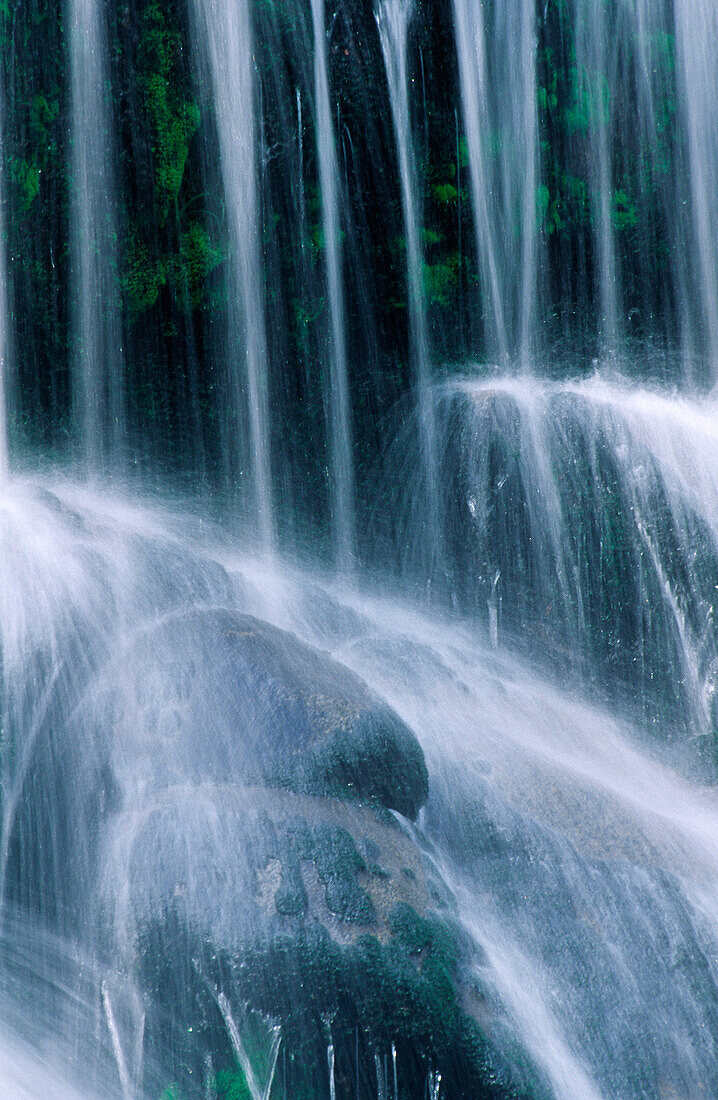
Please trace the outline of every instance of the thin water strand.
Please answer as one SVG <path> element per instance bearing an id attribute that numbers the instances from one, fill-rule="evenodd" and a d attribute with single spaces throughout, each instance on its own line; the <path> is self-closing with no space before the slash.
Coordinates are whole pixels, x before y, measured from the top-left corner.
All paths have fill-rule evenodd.
<path id="1" fill-rule="evenodd" d="M 521 0 L 517 15 L 517 4 L 501 0 L 491 10 L 470 0 L 452 0 L 464 123 L 469 161 L 478 264 L 481 275 L 487 358 L 497 358 L 502 366 L 517 358 L 520 368 L 527 371 L 536 337 L 535 304 L 538 298 L 539 229 L 536 208 L 539 154 L 536 63 L 537 47 L 536 18 L 534 0 Z"/>
<path id="2" fill-rule="evenodd" d="M 351 572 L 355 552 L 354 464 L 345 321 L 345 295 L 341 238 L 339 169 L 335 143 L 327 65 L 327 35 L 324 0 L 312 0 L 312 12 L 314 43 L 314 79 L 317 147 L 320 180 L 322 220 L 326 258 L 326 272 L 330 314 L 329 381 L 328 403 L 329 411 L 329 438 L 333 535 L 337 568 L 342 574 Z"/>
<path id="3" fill-rule="evenodd" d="M 6 255 L 4 210 L 6 190 L 5 173 L 0 159 L 0 487 L 8 479 L 10 465 L 8 431 L 9 393 L 11 342 L 10 338 L 8 282 L 9 269 Z M 4 146 L 4 117 L 5 111 L 4 90 L 0 84 L 0 151 Z"/>
<path id="4" fill-rule="evenodd" d="M 474 222 L 478 260 L 482 276 L 486 310 L 491 317 L 486 323 L 489 354 L 493 351 L 503 364 L 508 358 L 508 337 L 505 314 L 506 304 L 503 297 L 491 205 L 491 192 L 488 159 L 482 136 L 488 129 L 487 110 L 488 82 L 483 5 L 476 4 L 471 0 L 453 0 L 453 6 L 462 93 L 462 103 L 466 136 L 469 153 Z"/>
<path id="5" fill-rule="evenodd" d="M 101 987 L 102 1002 L 108 1029 L 110 1034 L 124 1100 L 132 1100 L 133 1093 L 128 1069 L 116 1020 L 107 982 L 103 981 Z"/>
<path id="6" fill-rule="evenodd" d="M 122 446 L 125 434 L 123 361 L 118 286 L 117 221 L 109 83 L 109 63 L 104 5 L 98 0 L 72 0 L 70 7 L 70 52 L 72 131 L 71 243 L 73 278 L 73 351 L 72 382 L 75 425 L 82 459 L 88 470 L 98 471 Z"/>
<path id="7" fill-rule="evenodd" d="M 606 77 L 615 29 L 612 7 L 582 0 L 577 7 L 576 31 L 577 91 L 587 113 L 591 149 L 590 166 L 590 190 L 593 218 L 598 287 L 600 291 L 601 329 L 604 356 L 609 359 L 615 352 L 621 335 L 618 276 L 615 239 L 611 208 L 613 188 L 611 147 L 612 91 L 615 82 Z"/>
<path id="8" fill-rule="evenodd" d="M 246 488 L 263 552 L 271 552 L 275 542 L 275 520 L 271 470 L 268 382 L 269 369 L 261 244 L 261 210 L 258 177 L 258 114 L 253 51 L 252 4 L 247 0 L 192 0 L 195 20 L 205 49 L 213 91 L 219 136 L 221 171 L 228 218 L 230 289 L 229 293 L 228 380 L 229 411 L 224 417 L 222 446 L 229 484 L 241 478 L 244 454 L 248 451 L 250 476 Z"/>
<path id="9" fill-rule="evenodd" d="M 421 240 L 421 220 L 415 149 L 412 141 L 407 59 L 409 30 L 414 11 L 414 0 L 383 0 L 376 14 L 388 82 L 401 182 L 402 207 L 406 240 L 410 351 L 416 381 L 423 475 L 426 488 L 426 535 L 431 562 L 438 563 L 441 544 L 436 462 L 436 429 L 431 389 L 431 364 L 423 280 L 424 252 Z"/>
<path id="10" fill-rule="evenodd" d="M 718 197 L 718 119 L 715 90 L 718 85 L 718 54 L 714 47 L 718 32 L 718 9 L 712 0 L 674 0 L 674 8 L 678 81 L 687 139 L 690 168 L 688 175 L 691 199 L 693 241 L 700 273 L 697 285 L 701 300 L 711 379 L 714 385 L 718 379 Z"/>
<path id="11" fill-rule="evenodd" d="M 336 1085 L 335 1062 L 335 1051 L 333 1043 L 329 1042 L 327 1049 L 327 1057 L 330 1091 L 330 1100 L 336 1100 Z"/>

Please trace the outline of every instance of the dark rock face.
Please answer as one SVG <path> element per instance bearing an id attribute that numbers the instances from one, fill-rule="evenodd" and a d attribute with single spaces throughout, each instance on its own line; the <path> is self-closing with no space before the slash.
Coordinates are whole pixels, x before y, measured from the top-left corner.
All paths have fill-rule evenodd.
<path id="1" fill-rule="evenodd" d="M 108 673 L 108 690 L 99 694 L 100 722 L 118 722 L 113 739 L 114 764 L 119 778 L 137 772 L 138 758 L 146 758 L 145 778 L 160 787 L 186 780 L 256 784 L 377 804 L 413 819 L 427 798 L 428 778 L 424 757 L 416 738 L 394 712 L 349 671 L 290 635 L 252 618 L 227 611 L 194 610 L 170 616 L 139 634 Z"/>

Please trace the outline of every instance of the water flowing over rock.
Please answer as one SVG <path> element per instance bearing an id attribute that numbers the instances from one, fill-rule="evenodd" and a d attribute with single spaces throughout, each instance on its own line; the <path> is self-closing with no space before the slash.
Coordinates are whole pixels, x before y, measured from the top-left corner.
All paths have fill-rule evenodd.
<path id="1" fill-rule="evenodd" d="M 111 763 L 119 784 L 132 784 L 139 774 L 143 787 L 162 787 L 185 780 L 216 782 L 260 783 L 287 790 L 361 800 L 394 810 L 413 820 L 428 796 L 428 778 L 421 750 L 412 732 L 350 672 L 286 634 L 252 618 L 227 611 L 195 610 L 169 615 L 134 636 L 101 673 L 90 692 L 90 715 L 81 714 L 80 723 L 96 722 L 98 730 L 112 729 Z"/>

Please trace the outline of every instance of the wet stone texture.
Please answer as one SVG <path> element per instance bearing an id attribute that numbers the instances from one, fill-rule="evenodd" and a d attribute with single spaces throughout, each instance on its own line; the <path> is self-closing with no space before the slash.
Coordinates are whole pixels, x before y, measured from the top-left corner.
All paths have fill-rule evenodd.
<path id="1" fill-rule="evenodd" d="M 283 1066 L 296 1096 L 325 1094 L 328 1035 L 335 1047 L 337 1096 L 376 1096 L 376 1052 L 395 1050 L 404 1096 L 422 1095 L 429 1069 L 440 1066 L 454 1098 L 521 1094 L 487 1037 L 487 1009 L 475 970 L 481 964 L 454 920 L 452 898 L 427 861 L 405 818 L 414 817 L 428 794 L 428 776 L 421 749 L 411 731 L 361 681 L 326 656 L 251 618 L 223 612 L 193 612 L 171 617 L 136 638 L 119 660 L 128 671 L 128 702 L 137 695 L 135 671 L 144 669 L 145 690 L 133 713 L 138 727 L 117 726 L 113 762 L 123 808 L 109 819 L 107 849 L 125 866 L 130 890 L 120 899 L 108 896 L 108 918 L 120 926 L 155 1006 L 147 1021 L 147 1042 L 158 1051 L 174 1051 L 173 1075 L 192 1093 L 210 1056 L 214 1063 L 233 1063 L 225 1013 L 229 1004 L 240 1022 L 257 1013 L 281 1024 L 285 1053 Z M 123 751 L 134 752 L 153 741 L 151 680 L 167 682 L 170 667 L 177 698 L 159 700 L 179 715 L 162 762 L 148 773 L 145 787 L 123 784 Z"/>
<path id="2" fill-rule="evenodd" d="M 185 778 L 222 782 L 259 783 L 278 788 L 377 804 L 413 819 L 427 798 L 428 777 L 423 755 L 415 737 L 398 716 L 357 677 L 329 658 L 289 635 L 251 617 L 227 611 L 193 610 L 170 615 L 135 635 L 106 673 L 107 689 L 98 691 L 99 723 L 114 725 L 112 756 L 119 781 L 137 774 L 137 756 L 146 758 L 145 780 L 156 788 L 180 782 Z"/>

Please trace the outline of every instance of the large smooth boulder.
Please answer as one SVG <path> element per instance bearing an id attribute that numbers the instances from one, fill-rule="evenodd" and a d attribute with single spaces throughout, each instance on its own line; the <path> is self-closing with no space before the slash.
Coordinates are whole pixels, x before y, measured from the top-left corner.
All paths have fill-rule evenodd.
<path id="1" fill-rule="evenodd" d="M 204 781 L 252 784 L 373 803 L 415 819 L 428 794 L 428 775 L 422 751 L 412 731 L 360 679 L 326 655 L 300 642 L 296 637 L 250 617 L 225 610 L 190 610 L 167 616 L 137 632 L 107 669 L 90 701 L 98 728 L 109 736 L 112 765 L 120 785 L 128 790 Z"/>

